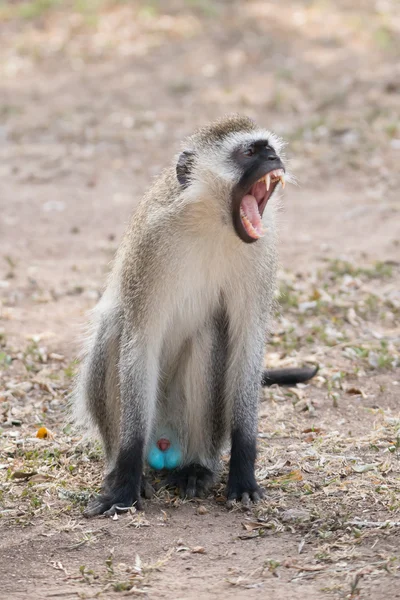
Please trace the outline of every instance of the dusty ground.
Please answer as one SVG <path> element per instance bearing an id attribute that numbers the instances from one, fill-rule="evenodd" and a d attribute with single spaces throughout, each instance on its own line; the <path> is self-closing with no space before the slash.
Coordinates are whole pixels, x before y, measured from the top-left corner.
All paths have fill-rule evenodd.
<path id="1" fill-rule="evenodd" d="M 61 2 L 38 0 L 31 2 L 0 2 L 0 502 L 0 598 L 110 598 L 121 594 L 176 598 L 325 598 L 400 599 L 400 358 L 400 170 L 400 16 L 397 0 L 258 2 Z M 272 389 L 263 394 L 260 410 L 259 479 L 266 490 L 266 500 L 251 513 L 227 512 L 222 503 L 223 484 L 204 502 L 183 503 L 164 493 L 147 504 L 145 513 L 87 521 L 80 516 L 86 499 L 101 481 L 102 465 L 99 449 L 80 446 L 63 415 L 85 313 L 99 297 L 109 263 L 130 213 L 151 179 L 178 149 L 178 141 L 195 126 L 228 111 L 245 112 L 289 140 L 288 154 L 301 186 L 286 190 L 281 228 L 281 306 L 265 361 L 271 366 L 317 362 L 321 372 L 311 385 L 292 390 Z M 55 435 L 50 441 L 34 437 L 42 424 Z"/>

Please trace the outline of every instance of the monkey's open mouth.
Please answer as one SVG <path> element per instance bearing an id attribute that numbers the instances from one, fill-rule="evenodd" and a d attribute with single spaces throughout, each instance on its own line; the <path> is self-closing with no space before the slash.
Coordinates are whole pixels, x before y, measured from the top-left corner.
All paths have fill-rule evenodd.
<path id="1" fill-rule="evenodd" d="M 271 171 L 263 176 L 255 183 L 251 187 L 249 191 L 242 199 L 240 205 L 240 215 L 241 221 L 246 232 L 254 241 L 264 236 L 264 231 L 262 221 L 262 215 L 269 199 L 280 181 L 283 189 L 285 186 L 284 169 L 277 169 Z"/>

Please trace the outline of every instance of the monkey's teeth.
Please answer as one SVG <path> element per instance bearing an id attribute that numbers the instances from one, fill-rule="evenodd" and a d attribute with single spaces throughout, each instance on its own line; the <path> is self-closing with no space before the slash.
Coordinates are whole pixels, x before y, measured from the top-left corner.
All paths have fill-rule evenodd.
<path id="1" fill-rule="evenodd" d="M 266 190 L 269 191 L 271 186 L 271 183 L 275 183 L 279 181 L 280 181 L 281 184 L 283 189 L 285 188 L 285 184 L 284 171 L 281 169 L 277 169 L 261 177 L 257 182 L 258 183 L 265 183 L 266 187 Z"/>
<path id="2" fill-rule="evenodd" d="M 271 178 L 272 183 L 277 183 L 275 182 L 280 181 L 283 189 L 285 187 L 285 183 L 284 172 L 281 168 L 276 170 L 272 171 L 267 176 Z M 267 191 L 269 188 L 269 186 L 267 186 Z"/>
<path id="3" fill-rule="evenodd" d="M 263 237 L 265 233 L 264 227 L 262 225 L 262 233 L 257 232 L 248 218 L 245 214 L 242 208 L 240 208 L 240 215 L 243 222 L 249 233 L 249 230 L 252 237 L 257 238 Z"/>

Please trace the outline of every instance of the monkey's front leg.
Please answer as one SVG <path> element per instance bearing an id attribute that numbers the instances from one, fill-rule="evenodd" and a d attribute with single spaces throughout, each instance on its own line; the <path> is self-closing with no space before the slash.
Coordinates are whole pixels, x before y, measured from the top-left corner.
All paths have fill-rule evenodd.
<path id="1" fill-rule="evenodd" d="M 139 346 L 138 342 L 123 336 L 121 344 L 121 351 L 119 367 L 121 415 L 120 434 L 120 445 L 114 468 L 106 477 L 103 483 L 101 494 L 91 501 L 84 513 L 88 517 L 103 514 L 109 516 L 121 509 L 134 505 L 141 510 L 141 489 L 143 485 L 143 467 L 145 446 L 152 423 L 156 394 L 157 370 L 156 361 L 149 356 L 148 348 Z"/>
<path id="2" fill-rule="evenodd" d="M 252 352 L 243 352 L 236 372 L 233 376 L 236 381 L 233 393 L 233 408 L 231 438 L 231 453 L 227 492 L 227 504 L 230 509 L 235 501 L 240 501 L 244 507 L 248 507 L 251 502 L 257 503 L 263 496 L 264 492 L 257 483 L 255 477 L 256 444 L 257 440 L 257 427 L 260 367 L 262 354 L 262 343 L 257 351 L 253 344 Z"/>
<path id="3" fill-rule="evenodd" d="M 250 435 L 250 437 L 243 427 L 238 426 L 232 433 L 232 444 L 230 465 L 227 492 L 227 504 L 228 508 L 232 508 L 234 501 L 240 501 L 245 508 L 249 507 L 251 501 L 257 503 L 264 495 L 264 491 L 257 483 L 255 478 L 254 469 L 256 454 L 256 436 Z"/>

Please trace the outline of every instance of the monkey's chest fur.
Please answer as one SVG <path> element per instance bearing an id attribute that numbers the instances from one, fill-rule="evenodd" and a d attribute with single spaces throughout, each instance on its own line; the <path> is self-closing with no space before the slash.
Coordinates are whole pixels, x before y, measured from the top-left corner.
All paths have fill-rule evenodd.
<path id="1" fill-rule="evenodd" d="M 267 239 L 258 248 L 257 265 L 251 265 L 255 249 L 236 245 L 237 255 L 229 248 L 218 247 L 202 242 L 200 252 L 196 252 L 196 248 L 177 264 L 170 264 L 165 276 L 170 282 L 169 288 L 160 286 L 162 306 L 159 310 L 160 351 L 157 404 L 148 449 L 164 436 L 171 437 L 171 442 L 180 450 L 182 463 L 196 462 L 213 469 L 221 451 L 228 442 L 231 429 L 233 399 L 229 387 L 229 380 L 233 380 L 239 368 L 235 361 L 235 345 L 245 341 L 246 335 L 254 335 L 251 311 L 255 308 L 253 294 L 258 302 L 264 300 L 264 307 L 257 306 L 257 310 L 268 311 L 272 291 L 273 267 L 264 255 L 269 253 Z M 266 290 L 261 294 L 257 291 L 261 288 Z M 247 333 L 246 328 L 247 318 L 249 322 Z"/>
<path id="2" fill-rule="evenodd" d="M 209 425 L 216 415 L 218 400 L 216 396 L 224 374 L 210 375 L 215 368 L 224 369 L 225 365 L 214 363 L 220 361 L 218 344 L 220 332 L 216 330 L 218 318 L 229 319 L 225 302 L 226 287 L 224 283 L 226 273 L 221 273 L 218 265 L 210 275 L 210 263 L 206 261 L 192 261 L 180 266 L 175 275 L 174 293 L 168 298 L 169 310 L 164 316 L 166 325 L 161 345 L 159 381 L 156 416 L 150 443 L 155 441 L 169 431 L 173 442 L 178 445 L 185 463 L 195 461 L 207 466 L 214 467 L 215 455 L 214 445 L 222 446 L 227 441 L 229 433 L 227 424 L 229 408 L 225 406 L 218 418 L 218 440 L 213 439 L 213 432 Z"/>

